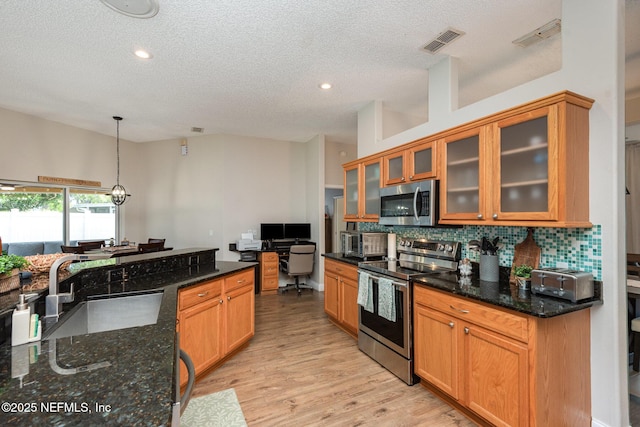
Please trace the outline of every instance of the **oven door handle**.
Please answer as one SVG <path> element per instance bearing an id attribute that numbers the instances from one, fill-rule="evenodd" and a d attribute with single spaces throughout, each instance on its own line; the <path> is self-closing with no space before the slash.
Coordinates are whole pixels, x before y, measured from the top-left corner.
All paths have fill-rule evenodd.
<path id="1" fill-rule="evenodd" d="M 392 284 L 396 286 L 406 288 L 408 287 L 407 283 L 400 282 L 393 280 L 392 279 Z M 376 280 L 385 278 L 385 277 L 370 273 L 367 272 L 371 278 L 371 279 Z"/>

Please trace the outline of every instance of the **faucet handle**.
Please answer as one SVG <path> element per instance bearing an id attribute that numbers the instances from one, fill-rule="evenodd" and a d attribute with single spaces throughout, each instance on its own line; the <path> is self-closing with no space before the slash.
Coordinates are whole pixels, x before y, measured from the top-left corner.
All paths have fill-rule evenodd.
<path id="1" fill-rule="evenodd" d="M 73 302 L 74 300 L 74 283 L 72 282 L 70 286 L 70 291 L 67 293 L 58 293 L 58 303 L 66 303 Z"/>

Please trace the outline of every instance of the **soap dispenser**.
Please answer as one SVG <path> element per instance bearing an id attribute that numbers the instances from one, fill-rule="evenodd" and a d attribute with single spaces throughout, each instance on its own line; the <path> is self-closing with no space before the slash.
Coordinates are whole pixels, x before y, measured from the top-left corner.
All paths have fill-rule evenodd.
<path id="1" fill-rule="evenodd" d="M 19 294 L 19 302 L 14 310 L 12 317 L 12 346 L 20 345 L 29 342 L 29 334 L 31 319 L 31 315 L 29 306 L 25 301 L 25 294 Z"/>

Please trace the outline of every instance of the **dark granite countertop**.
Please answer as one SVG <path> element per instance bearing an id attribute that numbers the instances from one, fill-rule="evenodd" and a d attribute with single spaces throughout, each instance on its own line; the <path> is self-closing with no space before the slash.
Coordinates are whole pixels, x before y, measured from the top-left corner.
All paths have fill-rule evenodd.
<path id="1" fill-rule="evenodd" d="M 576 303 L 542 295 L 535 295 L 529 290 L 519 290 L 516 285 L 509 284 L 509 267 L 500 267 L 500 282 L 490 282 L 480 281 L 478 275 L 479 269 L 477 263 L 473 268 L 474 274 L 463 281 L 458 273 L 444 273 L 426 276 L 414 280 L 414 285 L 421 285 L 448 292 L 456 295 L 473 299 L 540 318 L 552 317 L 588 308 L 603 303 L 600 298 L 602 282 L 595 281 L 595 294 L 594 298 Z M 344 257 L 339 253 L 325 253 L 325 257 L 357 266 L 363 260 L 356 258 Z"/>
<path id="2" fill-rule="evenodd" d="M 12 347 L 8 341 L 0 346 L 0 402 L 2 406 L 2 425 L 41 425 L 54 426 L 121 425 L 154 426 L 170 425 L 175 389 L 174 367 L 175 357 L 174 345 L 178 289 L 253 267 L 255 263 L 217 261 L 154 274 L 148 271 L 133 276 L 125 285 L 84 284 L 84 290 L 75 294 L 80 301 L 92 295 L 160 289 L 164 291 L 157 324 L 58 339 Z M 139 255 L 117 259 L 113 265 L 145 269 L 144 260 L 173 263 L 175 257 L 198 254 L 198 249 L 183 251 L 168 251 L 156 256 Z M 67 370 L 99 362 L 109 362 L 111 366 L 64 375 Z"/>

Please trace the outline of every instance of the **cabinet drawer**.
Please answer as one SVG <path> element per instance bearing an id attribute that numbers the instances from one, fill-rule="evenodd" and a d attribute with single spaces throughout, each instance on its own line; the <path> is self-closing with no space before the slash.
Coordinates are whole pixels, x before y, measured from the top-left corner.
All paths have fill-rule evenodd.
<path id="1" fill-rule="evenodd" d="M 430 289 L 419 285 L 414 286 L 414 302 L 423 306 L 429 307 L 463 320 L 467 321 L 524 342 L 528 342 L 528 321 L 527 317 L 490 307 L 461 298 L 455 297 L 449 294 Z"/>
<path id="2" fill-rule="evenodd" d="M 268 263 L 264 263 L 263 266 L 262 273 L 263 277 L 277 277 L 278 275 L 278 263 L 274 263 L 270 262 Z"/>
<path id="3" fill-rule="evenodd" d="M 279 286 L 279 281 L 277 277 L 267 277 L 269 278 L 264 278 L 262 281 L 262 290 L 277 290 Z"/>
<path id="4" fill-rule="evenodd" d="M 345 278 L 357 281 L 358 279 L 357 271 L 357 267 L 343 262 L 336 261 L 325 259 L 325 271 L 329 271 L 341 276 Z"/>
<path id="5" fill-rule="evenodd" d="M 181 290 L 179 293 L 179 310 L 183 310 L 221 295 L 222 285 L 222 280 L 213 280 L 215 281 L 208 282 Z"/>
<path id="6" fill-rule="evenodd" d="M 277 253 L 275 252 L 264 252 L 260 255 L 262 263 L 263 262 L 273 262 L 277 263 L 279 258 Z"/>
<path id="7" fill-rule="evenodd" d="M 235 274 L 224 279 L 225 292 L 254 282 L 254 269 L 252 269 L 247 271 Z"/>

